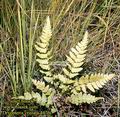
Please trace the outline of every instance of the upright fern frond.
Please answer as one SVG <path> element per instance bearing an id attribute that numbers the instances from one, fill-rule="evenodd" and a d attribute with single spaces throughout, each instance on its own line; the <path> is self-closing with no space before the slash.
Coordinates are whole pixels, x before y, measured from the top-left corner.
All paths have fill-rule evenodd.
<path id="1" fill-rule="evenodd" d="M 78 91 L 83 91 L 84 93 L 88 92 L 86 90 L 87 88 L 93 92 L 95 92 L 95 89 L 99 90 L 101 88 L 116 75 L 112 74 L 108 74 L 110 75 L 106 74 L 102 74 L 98 73 L 100 74 L 92 74 L 89 76 L 90 75 L 83 76 L 77 81 L 76 82 L 74 85 L 75 85 L 75 89 Z"/>
<path id="2" fill-rule="evenodd" d="M 37 55 L 38 58 L 36 60 L 39 64 L 39 66 L 43 69 L 39 71 L 42 71 L 40 72 L 48 76 L 52 75 L 51 74 L 50 70 L 51 70 L 50 66 L 50 62 L 49 61 L 51 58 L 51 51 L 49 51 L 49 42 L 51 38 L 52 34 L 51 28 L 50 21 L 49 17 L 47 17 L 46 22 L 43 28 L 42 34 L 38 43 L 37 41 L 35 47 L 37 51 L 38 51 L 36 55 Z"/>
<path id="3" fill-rule="evenodd" d="M 70 103 L 78 105 L 82 103 L 88 103 L 89 104 L 97 101 L 101 99 L 105 99 L 101 97 L 96 97 L 89 94 L 82 94 L 81 92 L 77 94 L 72 94 L 71 96 L 67 98 L 67 102 L 68 100 Z"/>
<path id="4" fill-rule="evenodd" d="M 85 58 L 86 54 L 85 54 L 88 42 L 88 33 L 86 30 L 86 32 L 83 39 L 79 44 L 79 41 L 75 48 L 71 48 L 70 53 L 69 51 L 69 56 L 65 56 L 67 57 L 67 68 L 63 68 L 63 70 L 64 74 L 70 78 L 72 78 L 78 75 L 78 71 L 79 72 L 84 68 L 80 67 L 82 66 L 84 62 L 83 61 Z"/>

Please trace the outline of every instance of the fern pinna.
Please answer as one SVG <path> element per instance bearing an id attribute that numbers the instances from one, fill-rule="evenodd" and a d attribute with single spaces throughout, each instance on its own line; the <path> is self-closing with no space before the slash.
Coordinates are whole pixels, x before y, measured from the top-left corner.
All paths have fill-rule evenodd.
<path id="1" fill-rule="evenodd" d="M 101 97 L 96 97 L 91 95 L 87 93 L 89 88 L 89 91 L 95 92 L 95 91 L 100 89 L 101 88 L 110 80 L 115 76 L 114 74 L 110 74 L 96 73 L 88 75 L 84 75 L 80 77 L 78 76 L 83 69 L 82 66 L 84 62 L 84 60 L 86 56 L 86 50 L 88 43 L 88 32 L 86 31 L 84 35 L 83 40 L 80 42 L 73 48 L 69 51 L 69 55 L 66 56 L 67 63 L 65 68 L 61 69 L 64 71 L 60 74 L 56 74 L 52 72 L 51 64 L 52 52 L 52 48 L 49 46 L 52 34 L 51 28 L 50 21 L 49 17 L 47 17 L 45 25 L 43 28 L 42 34 L 37 42 L 36 41 L 35 47 L 37 51 L 37 58 L 36 60 L 40 67 L 40 71 L 43 75 L 43 80 L 40 79 L 40 81 L 35 79 L 32 80 L 33 83 L 40 92 L 26 92 L 25 91 L 24 96 L 19 96 L 16 98 L 30 100 L 35 98 L 36 102 L 43 106 L 50 107 L 52 112 L 55 112 L 54 104 L 54 100 L 57 95 L 61 96 L 62 98 L 63 94 L 66 98 L 65 97 L 65 102 L 74 104 L 78 105 L 82 103 L 91 103 L 95 102 L 100 99 L 104 99 Z"/>

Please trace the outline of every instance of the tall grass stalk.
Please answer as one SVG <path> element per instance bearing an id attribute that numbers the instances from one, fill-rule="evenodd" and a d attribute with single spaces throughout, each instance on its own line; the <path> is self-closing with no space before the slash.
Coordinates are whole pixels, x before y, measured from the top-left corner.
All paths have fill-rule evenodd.
<path id="1" fill-rule="evenodd" d="M 18 18 L 19 30 L 20 44 L 20 59 L 21 73 L 21 77 L 20 75 L 22 83 L 22 84 L 25 91 L 27 91 L 26 83 L 25 80 L 26 82 L 25 71 L 25 65 L 24 60 L 25 62 L 24 57 L 24 52 L 23 39 L 22 25 L 21 21 L 22 23 L 21 17 L 19 4 L 18 6 Z"/>
<path id="2" fill-rule="evenodd" d="M 28 74 L 27 72 L 28 76 L 27 74 L 28 82 L 28 86 L 30 89 L 31 83 L 31 74 L 33 71 L 32 67 L 33 69 L 33 48 L 35 36 L 38 22 L 40 13 L 38 15 L 36 20 L 35 18 L 34 5 L 34 1 L 32 1 L 31 10 L 31 16 L 30 20 L 31 18 L 30 22 L 30 26 L 29 39 L 29 51 L 28 66 Z"/>
<path id="3" fill-rule="evenodd" d="M 7 74 L 10 79 L 11 83 L 10 81 L 11 85 L 11 86 L 13 93 L 13 95 L 16 96 L 17 84 L 15 77 L 15 75 L 13 71 L 13 69 L 11 69 L 11 64 L 14 62 L 12 60 L 12 63 L 9 63 L 9 62 L 6 56 L 2 46 L 0 44 L 0 50 L 2 53 L 5 59 L 5 64 L 6 62 L 5 66 L 6 65 L 8 69 L 7 71 L 8 73 Z"/>
<path id="4" fill-rule="evenodd" d="M 13 95 L 16 96 L 24 92 L 29 91 L 30 91 L 31 87 L 31 77 L 33 76 L 33 72 L 34 67 L 33 62 L 34 64 L 33 55 L 33 44 L 36 37 L 37 25 L 38 25 L 39 17 L 40 13 L 39 12 L 36 16 L 34 6 L 34 0 L 32 0 L 31 8 L 27 7 L 25 0 L 21 0 L 19 1 L 17 0 L 17 2 L 15 2 L 15 6 L 17 6 L 17 12 L 12 9 L 11 8 L 13 4 L 10 2 L 6 1 L 2 1 L 5 6 L 6 13 L 3 9 L 2 11 L 3 19 L 4 30 L 6 29 L 9 33 L 8 37 L 9 36 L 13 36 L 12 39 L 14 40 L 13 44 L 15 44 L 11 46 L 11 38 L 5 42 L 3 41 L 0 46 L 1 53 L 4 55 L 5 61 L 5 65 L 3 66 L 7 67 L 7 71 L 6 73 L 10 79 Z M 13 18 L 13 23 L 11 26 L 11 20 L 7 22 L 7 19 L 11 18 L 9 17 Z M 28 8 L 30 9 L 28 11 L 32 12 L 30 14 L 26 12 Z M 10 54 L 6 55 L 6 53 L 7 52 Z M 14 12 L 17 14 L 16 16 L 14 13 Z M 16 29 L 13 31 L 14 27 Z M 15 33 L 16 35 L 13 34 Z M 14 6 L 13 8 L 15 8 Z M 36 17 L 37 15 L 37 19 Z M 4 7 L 3 8 L 4 10 Z"/>
<path id="5" fill-rule="evenodd" d="M 21 68 L 21 74 L 22 72 L 21 79 L 23 85 L 24 91 L 24 92 L 29 91 L 31 87 L 31 79 L 32 75 L 33 61 L 33 45 L 35 37 L 35 35 L 37 27 L 39 17 L 39 13 L 36 20 L 35 17 L 34 2 L 34 0 L 32 0 L 31 9 L 30 24 L 28 36 L 28 42 L 27 44 L 26 36 L 27 32 L 26 27 L 27 29 L 26 15 L 24 14 L 25 8 L 25 4 L 24 0 L 21 0 L 21 4 L 22 8 L 21 11 L 19 5 L 18 6 L 18 19 L 19 23 L 20 41 L 20 52 Z M 27 60 L 27 62 L 25 62 L 25 61 L 25 56 Z M 28 59 L 27 57 L 28 54 Z M 26 64 L 28 65 L 25 65 Z"/>

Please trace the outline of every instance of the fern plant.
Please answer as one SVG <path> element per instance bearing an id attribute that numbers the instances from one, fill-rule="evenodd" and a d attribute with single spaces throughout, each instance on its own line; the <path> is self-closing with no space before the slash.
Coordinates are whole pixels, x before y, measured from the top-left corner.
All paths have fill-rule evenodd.
<path id="1" fill-rule="evenodd" d="M 16 98 L 30 100 L 35 98 L 36 102 L 43 106 L 50 107 L 53 112 L 55 111 L 54 105 L 56 97 L 58 96 L 60 97 L 64 96 L 65 98 L 65 103 L 70 103 L 78 105 L 82 103 L 92 103 L 97 101 L 98 100 L 103 99 L 103 97 L 96 97 L 92 95 L 91 95 L 87 92 L 90 91 L 95 92 L 95 91 L 100 89 L 101 88 L 110 80 L 115 76 L 114 74 L 110 74 L 96 73 L 88 75 L 82 75 L 79 73 L 83 70 L 82 66 L 84 62 L 84 60 L 86 56 L 86 50 L 88 42 L 88 32 L 86 31 L 84 35 L 83 40 L 80 42 L 73 48 L 69 51 L 69 55 L 65 56 L 67 61 L 66 67 L 62 68 L 62 72 L 56 75 L 53 71 L 51 59 L 52 57 L 52 49 L 49 44 L 50 44 L 50 41 L 52 34 L 51 28 L 50 21 L 49 17 L 46 17 L 46 22 L 43 29 L 42 34 L 37 42 L 36 41 L 35 47 L 37 51 L 37 55 L 36 53 L 37 58 L 36 60 L 40 67 L 40 71 L 43 75 L 43 79 L 38 80 L 34 79 L 32 81 L 33 83 L 39 91 L 40 92 L 26 92 L 25 91 L 24 96 L 20 96 Z"/>

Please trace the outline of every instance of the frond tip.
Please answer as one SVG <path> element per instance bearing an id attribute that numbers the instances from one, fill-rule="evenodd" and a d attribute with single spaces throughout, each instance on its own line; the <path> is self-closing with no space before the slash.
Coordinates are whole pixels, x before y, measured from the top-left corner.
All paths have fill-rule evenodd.
<path id="1" fill-rule="evenodd" d="M 75 85 L 75 89 L 79 91 L 81 91 L 81 89 L 84 93 L 88 92 L 86 90 L 87 88 L 93 92 L 95 92 L 95 89 L 97 89 L 97 90 L 101 88 L 116 75 L 114 74 L 102 74 L 98 73 L 100 74 L 94 74 L 83 76 L 77 81 L 76 82 L 74 85 Z"/>
<path id="2" fill-rule="evenodd" d="M 37 55 L 37 60 L 36 60 L 39 64 L 39 66 L 43 69 L 41 70 L 42 72 L 43 73 L 48 76 L 50 76 L 51 75 L 50 70 L 51 70 L 50 65 L 50 61 L 49 61 L 51 58 L 51 53 L 53 52 L 49 51 L 49 42 L 51 38 L 52 34 L 50 22 L 50 20 L 48 16 L 46 19 L 46 22 L 44 26 L 42 32 L 42 36 L 41 34 L 40 39 L 37 43 L 36 41 L 35 47 L 37 51 L 38 51 L 36 55 Z"/>
<path id="3" fill-rule="evenodd" d="M 78 75 L 78 71 L 79 72 L 84 68 L 80 67 L 82 66 L 84 62 L 83 62 L 85 58 L 86 54 L 86 50 L 88 42 L 88 32 L 86 31 L 84 35 L 83 39 L 79 44 L 79 41 L 75 48 L 71 48 L 70 53 L 69 51 L 69 56 L 65 56 L 67 57 L 67 68 L 63 68 L 63 70 L 64 74 L 70 78 L 72 78 Z"/>

